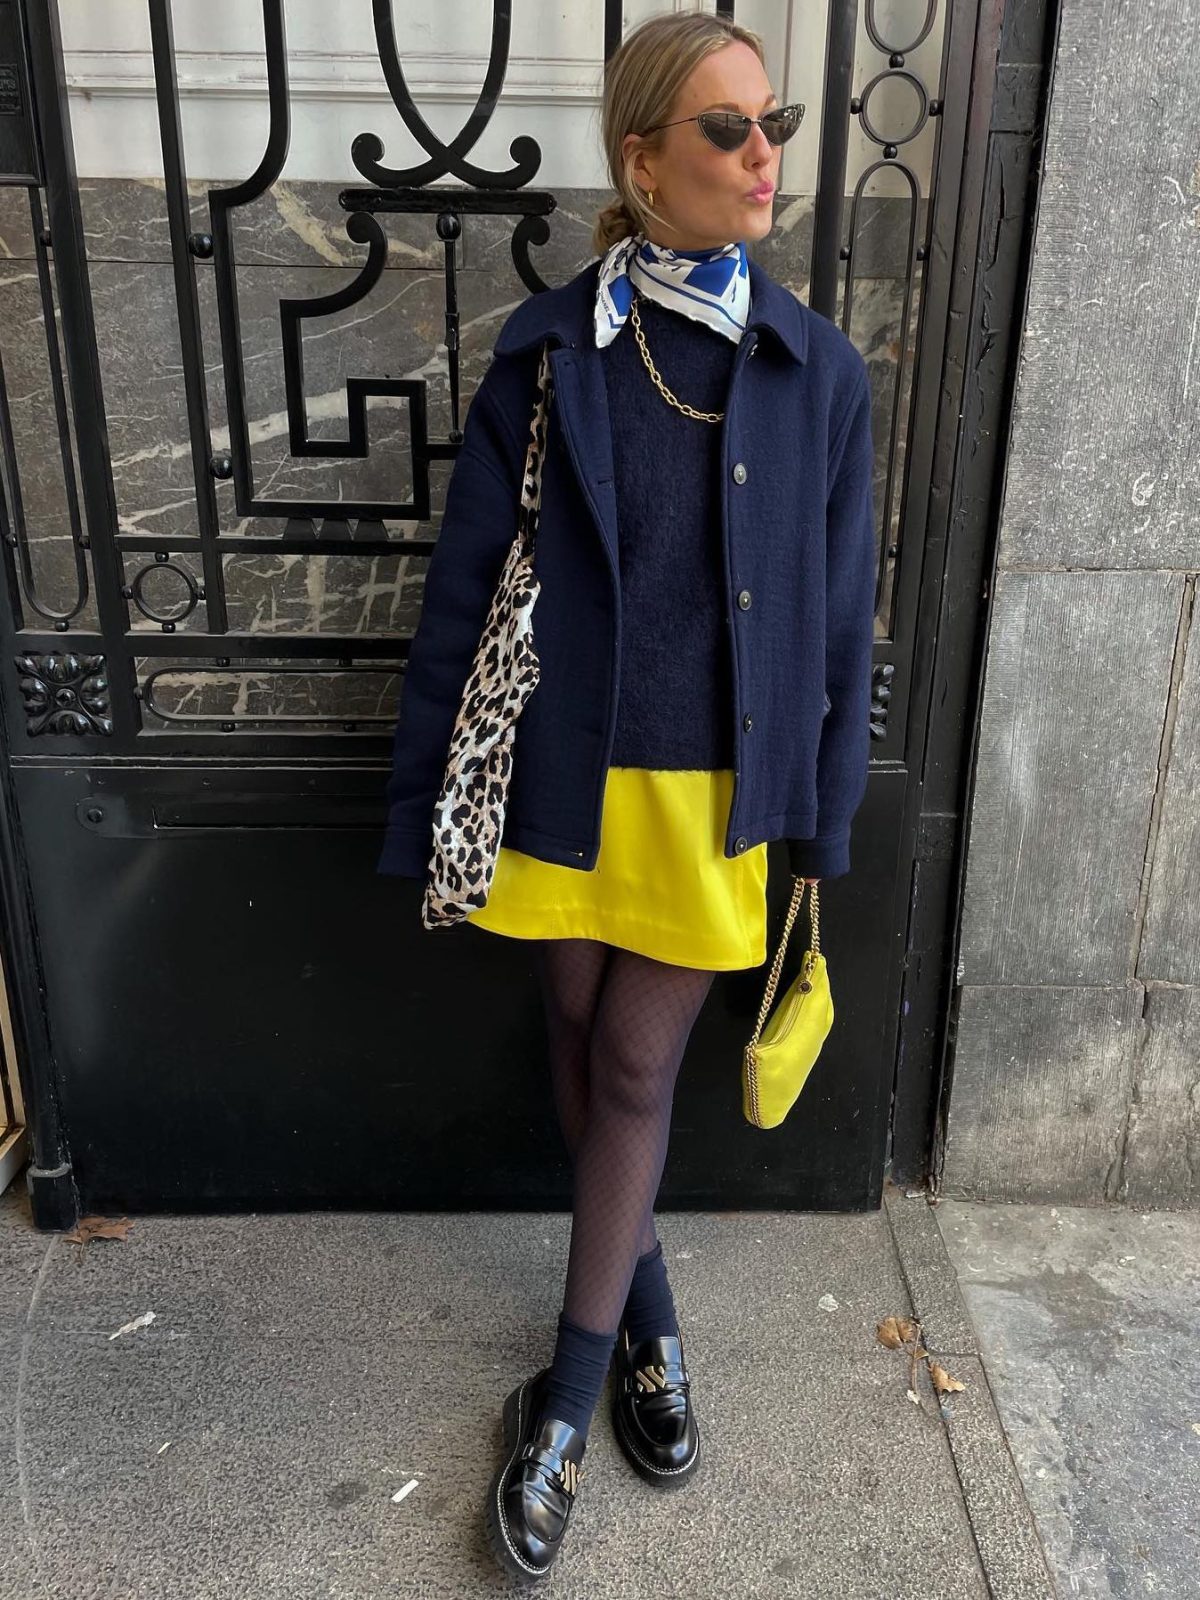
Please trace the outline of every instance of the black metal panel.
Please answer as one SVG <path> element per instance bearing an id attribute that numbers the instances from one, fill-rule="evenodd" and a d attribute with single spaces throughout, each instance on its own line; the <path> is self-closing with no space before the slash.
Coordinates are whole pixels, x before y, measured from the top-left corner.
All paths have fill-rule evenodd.
<path id="1" fill-rule="evenodd" d="M 406 939 L 418 920 L 419 883 L 376 879 L 376 774 L 333 765 L 301 771 L 209 766 L 197 770 L 43 765 L 16 773 L 49 993 L 55 996 L 55 1047 L 76 1181 L 86 1209 L 123 1212 L 352 1205 L 448 1208 L 569 1206 L 569 1182 L 551 1119 L 539 998 L 526 945 L 468 924 Z M 823 943 L 838 966 L 838 1024 L 797 1114 L 767 1134 L 741 1120 L 739 1061 L 763 992 L 759 971 L 723 974 L 699 1018 L 678 1088 L 671 1154 L 660 1203 L 667 1207 L 870 1207 L 878 1203 L 890 1084 L 878 1065 L 887 1023 L 878 972 L 889 962 L 890 924 L 878 914 L 878 885 L 895 877 L 901 773 L 874 787 L 862 821 L 861 869 L 821 906 Z M 782 846 L 772 846 L 772 919 L 781 922 L 789 889 Z M 798 969 L 799 945 L 783 969 L 786 983 Z"/>
<path id="2" fill-rule="evenodd" d="M 922 783 L 911 810 L 913 833 L 904 988 L 898 1015 L 897 1073 L 891 1161 L 898 1182 L 937 1176 L 944 1139 L 949 1054 L 965 864 L 964 835 L 970 776 L 981 708 L 980 693 L 1005 448 L 1033 230 L 1046 99 L 1051 79 L 1058 10 L 1056 0 L 1022 0 L 1004 9 L 984 8 L 974 50 L 972 101 L 979 107 L 966 133 L 962 169 L 963 205 L 955 235 L 983 241 L 982 250 L 961 253 L 948 314 L 956 331 L 946 354 L 947 385 L 932 473 L 942 488 L 929 527 L 918 642 L 928 694 L 914 738 L 920 738 Z M 954 242 L 949 228 L 935 247 L 949 252 Z"/>

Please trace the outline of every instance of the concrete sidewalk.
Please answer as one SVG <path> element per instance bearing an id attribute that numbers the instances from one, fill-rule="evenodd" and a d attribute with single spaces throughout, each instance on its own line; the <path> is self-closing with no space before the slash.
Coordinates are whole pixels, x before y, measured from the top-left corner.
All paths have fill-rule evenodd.
<path id="1" fill-rule="evenodd" d="M 1169 1596 L 1174 1600 L 1200 1595 L 1200 1213 L 1139 1210 L 1115 1205 L 1091 1207 L 942 1201 L 935 1210 L 980 1341 L 983 1363 L 1062 1596 L 1077 1597 Z"/>
<path id="2" fill-rule="evenodd" d="M 31 1229 L 22 1182 L 0 1201 L 0 1303 L 8 1443 L 0 1518 L 0 1594 L 10 1600 L 237 1600 L 473 1597 L 516 1592 L 486 1550 L 481 1501 L 498 1456 L 500 1404 L 511 1386 L 550 1357 L 570 1227 L 567 1214 L 315 1214 L 137 1218 L 124 1240 L 93 1240 L 85 1250 Z M 537 1589 L 564 1596 L 800 1596 L 823 1600 L 1012 1600 L 1055 1593 L 935 1217 L 925 1199 L 890 1191 L 886 1208 L 871 1214 L 667 1213 L 658 1219 L 686 1343 L 707 1460 L 688 1488 L 667 1496 L 641 1483 L 618 1453 L 603 1398 L 589 1437 L 588 1472 L 559 1562 Z M 965 1388 L 937 1402 L 924 1360 L 917 1363 L 918 1404 L 909 1399 L 909 1358 L 877 1342 L 876 1325 L 890 1315 L 919 1317 L 928 1348 Z"/>

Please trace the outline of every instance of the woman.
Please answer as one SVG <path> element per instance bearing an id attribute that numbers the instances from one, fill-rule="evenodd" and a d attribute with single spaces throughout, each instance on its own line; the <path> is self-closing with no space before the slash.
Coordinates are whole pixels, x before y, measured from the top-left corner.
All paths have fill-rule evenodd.
<path id="1" fill-rule="evenodd" d="M 746 244 L 769 233 L 781 145 L 796 129 L 804 108 L 777 106 L 756 34 L 711 14 L 667 14 L 636 28 L 608 62 L 602 112 L 607 163 L 619 197 L 599 215 L 594 240 L 599 257 L 563 287 L 530 298 L 508 317 L 468 414 L 401 695 L 381 871 L 423 877 L 431 857 L 432 815 L 457 707 L 504 557 L 513 537 L 540 350 L 548 341 L 554 377 L 534 566 L 542 586 L 532 624 L 541 676 L 517 723 L 503 838 L 487 903 L 467 918 L 482 929 L 535 941 L 557 1115 L 574 1164 L 573 1214 L 564 1296 L 552 1361 L 510 1393 L 504 1407 L 505 1452 L 489 1488 L 485 1518 L 496 1559 L 525 1582 L 545 1576 L 559 1552 L 580 1481 L 589 1423 L 615 1357 L 613 1427 L 630 1464 L 653 1485 L 677 1487 L 696 1470 L 700 1444 L 680 1332 L 652 1210 L 665 1162 L 676 1072 L 716 971 L 758 966 L 766 959 L 766 842 L 785 837 L 793 873 L 816 879 L 848 871 L 850 824 L 866 787 L 876 554 L 866 365 L 845 335 L 775 283 L 748 257 Z"/>

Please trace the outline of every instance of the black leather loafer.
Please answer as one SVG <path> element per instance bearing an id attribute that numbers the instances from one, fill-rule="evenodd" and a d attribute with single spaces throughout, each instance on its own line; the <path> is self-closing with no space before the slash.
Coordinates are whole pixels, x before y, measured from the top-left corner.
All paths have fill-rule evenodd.
<path id="1" fill-rule="evenodd" d="M 614 1350 L 615 1376 L 612 1417 L 616 1439 L 631 1466 L 647 1481 L 664 1488 L 680 1487 L 695 1470 L 699 1461 L 700 1437 L 690 1398 L 690 1384 L 684 1362 L 681 1336 L 657 1336 L 630 1343 L 626 1327 L 622 1321 Z"/>
<path id="2" fill-rule="evenodd" d="M 508 1395 L 503 1408 L 504 1457 L 489 1486 L 485 1520 L 490 1547 L 502 1567 L 523 1583 L 531 1583 L 548 1574 L 562 1544 L 580 1480 L 585 1475 L 581 1465 L 587 1438 L 566 1422 L 548 1417 L 539 1428 L 535 1425 L 548 1368 L 543 1368 L 532 1378 L 526 1380 Z"/>

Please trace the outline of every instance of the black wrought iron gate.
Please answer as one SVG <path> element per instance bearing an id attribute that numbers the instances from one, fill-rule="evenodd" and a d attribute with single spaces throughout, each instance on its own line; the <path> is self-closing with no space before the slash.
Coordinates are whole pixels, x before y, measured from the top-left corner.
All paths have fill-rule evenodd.
<path id="1" fill-rule="evenodd" d="M 507 171 L 479 165 L 470 155 L 503 93 L 512 0 L 494 0 L 489 70 L 474 110 L 449 144 L 436 137 L 411 99 L 402 66 L 401 8 L 373 0 L 379 61 L 397 111 L 428 157 L 398 170 L 372 134 L 354 140 L 352 159 L 367 185 L 341 192 L 348 272 L 333 293 L 279 292 L 270 386 L 248 372 L 239 262 L 253 234 L 248 217 L 283 171 L 291 117 L 283 0 L 262 0 L 270 134 L 249 178 L 195 195 L 185 170 L 170 0 L 149 0 L 178 363 L 171 366 L 185 443 L 163 451 L 168 422 L 141 418 L 146 459 L 161 458 L 163 510 L 123 514 L 105 398 L 108 363 L 159 357 L 98 338 L 55 3 L 0 4 L 0 133 L 8 215 L 26 205 L 37 316 L 0 326 L 3 495 L 4 938 L 32 1144 L 30 1183 L 41 1226 L 69 1225 L 80 1211 L 346 1206 L 523 1208 L 567 1204 L 569 1185 L 545 1078 L 540 1003 L 523 946 L 466 928 L 432 938 L 418 926 L 419 885 L 374 876 L 392 719 L 414 613 L 411 580 L 427 557 L 465 406 L 495 330 L 464 340 L 460 297 L 470 285 L 472 228 L 511 218 L 511 297 L 570 275 L 591 253 L 555 254 L 554 194 L 534 187 L 542 155 L 532 137 L 514 139 Z M 923 576 L 935 425 L 956 394 L 945 386 L 950 261 L 961 229 L 978 227 L 977 199 L 961 187 L 980 6 L 976 0 L 921 0 L 907 37 L 888 37 L 866 0 L 867 30 L 880 70 L 852 94 L 858 7 L 830 0 L 813 233 L 771 243 L 780 276 L 809 273 L 809 303 L 855 333 L 866 184 L 878 167 L 901 176 L 891 212 L 902 299 L 891 338 L 873 340 L 881 549 L 871 786 L 854 834 L 854 873 L 830 886 L 822 907 L 839 1021 L 803 1111 L 769 1136 L 741 1122 L 738 1068 L 766 970 L 719 975 L 682 1071 L 662 1206 L 868 1207 L 878 1203 L 887 1145 L 911 849 L 909 743 Z M 380 291 L 396 216 L 426 239 L 425 286 L 439 286 L 440 348 L 430 372 L 400 377 L 386 347 L 347 356 L 336 416 L 306 389 L 306 337 Z M 329 573 L 331 561 L 393 597 L 384 627 L 377 609 L 297 625 L 247 600 L 245 575 Z M 44 344 L 48 413 L 38 413 L 13 382 L 31 326 Z M 879 149 L 844 205 L 850 127 L 856 121 Z M 925 193 L 904 152 L 936 117 L 932 193 Z M 941 83 L 930 87 L 906 63 L 936 28 Z M 772 846 L 772 948 L 789 889 L 782 846 Z M 887 127 L 883 91 L 902 81 L 912 99 L 908 126 Z M 605 5 L 605 56 L 621 36 L 621 6 Z M 139 430 L 122 417 L 123 459 L 133 459 Z M 286 419 L 271 432 L 253 424 L 254 409 Z"/>

